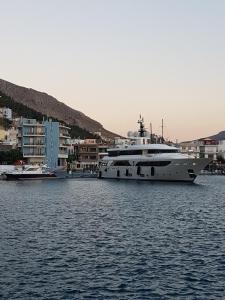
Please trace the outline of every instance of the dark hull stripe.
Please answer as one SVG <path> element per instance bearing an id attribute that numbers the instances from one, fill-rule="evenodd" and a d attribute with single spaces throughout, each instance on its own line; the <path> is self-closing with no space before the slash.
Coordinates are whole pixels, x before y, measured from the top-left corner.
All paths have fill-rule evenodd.
<path id="1" fill-rule="evenodd" d="M 18 180 L 35 179 L 52 178 L 56 178 L 56 175 L 54 174 L 4 174 L 6 175 L 6 179 L 9 180 Z"/>
<path id="2" fill-rule="evenodd" d="M 98 177 L 98 179 L 102 179 L 106 180 L 105 179 L 121 181 L 120 180 L 124 181 L 122 180 L 133 181 L 143 181 L 160 182 L 174 182 L 193 183 L 195 179 L 191 178 L 193 179 L 180 179 L 182 180 L 176 179 L 151 179 L 147 178 L 143 179 L 133 178 L 114 177 Z"/>

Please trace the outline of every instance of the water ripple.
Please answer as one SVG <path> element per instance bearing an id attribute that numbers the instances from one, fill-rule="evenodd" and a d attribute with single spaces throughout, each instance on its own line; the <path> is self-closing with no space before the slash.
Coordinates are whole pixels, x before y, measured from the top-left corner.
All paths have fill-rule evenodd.
<path id="1" fill-rule="evenodd" d="M 0 299 L 44 299 L 96 299 L 100 300 L 111 299 L 135 300 L 154 299 L 201 299 L 225 299 L 225 226 L 224 222 L 225 208 L 225 177 L 212 177 L 202 176 L 195 185 L 167 183 L 159 183 L 93 180 L 19 182 L 0 182 L 1 195 L 0 208 Z"/>

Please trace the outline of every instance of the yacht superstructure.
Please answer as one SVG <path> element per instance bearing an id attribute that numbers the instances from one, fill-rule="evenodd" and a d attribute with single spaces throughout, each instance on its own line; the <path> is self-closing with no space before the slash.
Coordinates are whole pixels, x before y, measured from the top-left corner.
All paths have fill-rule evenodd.
<path id="1" fill-rule="evenodd" d="M 143 120 L 142 118 L 138 122 L 140 126 L 139 132 L 139 136 L 131 138 L 129 145 L 119 145 L 114 148 L 108 149 L 108 156 L 104 157 L 100 163 L 99 172 L 99 178 L 108 178 L 144 180 L 159 181 L 182 181 L 193 182 L 202 170 L 209 164 L 210 160 L 203 158 L 202 159 L 193 157 L 180 153 L 178 148 L 164 144 L 151 144 L 149 138 L 145 137 L 145 132 Z"/>

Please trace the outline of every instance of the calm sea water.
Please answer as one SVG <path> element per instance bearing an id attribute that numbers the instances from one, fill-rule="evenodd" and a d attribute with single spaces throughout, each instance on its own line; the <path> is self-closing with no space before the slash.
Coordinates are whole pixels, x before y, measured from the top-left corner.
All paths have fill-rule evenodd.
<path id="1" fill-rule="evenodd" d="M 196 184 L 156 183 L 89 179 L 18 182 L 0 182 L 0 299 L 100 299 L 214 299 L 225 299 L 225 177 L 203 176 L 198 179 Z"/>

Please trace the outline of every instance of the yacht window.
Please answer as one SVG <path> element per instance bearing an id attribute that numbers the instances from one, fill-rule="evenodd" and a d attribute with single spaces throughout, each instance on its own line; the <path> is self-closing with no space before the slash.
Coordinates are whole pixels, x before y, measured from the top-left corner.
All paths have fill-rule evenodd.
<path id="1" fill-rule="evenodd" d="M 149 149 L 148 152 L 148 154 L 152 154 L 167 153 L 178 153 L 178 149 Z"/>
<path id="2" fill-rule="evenodd" d="M 142 150 L 120 150 L 115 151 L 109 151 L 108 154 L 109 157 L 117 156 L 122 155 L 142 155 Z"/>
<path id="3" fill-rule="evenodd" d="M 119 151 L 109 151 L 108 154 L 109 157 L 114 157 L 119 155 Z"/>
<path id="4" fill-rule="evenodd" d="M 120 150 L 120 155 L 142 155 L 142 150 L 122 150 L 121 152 Z"/>
<path id="5" fill-rule="evenodd" d="M 141 173 L 141 168 L 142 167 L 138 166 L 137 171 L 137 175 L 140 175 Z"/>
<path id="6" fill-rule="evenodd" d="M 128 161 L 116 161 L 112 164 L 115 166 L 131 166 L 130 162 Z"/>
<path id="7" fill-rule="evenodd" d="M 161 167 L 162 166 L 166 166 L 170 164 L 172 162 L 170 161 L 142 161 L 140 162 L 139 162 L 135 165 L 138 166 L 157 166 Z"/>
<path id="8" fill-rule="evenodd" d="M 155 174 L 155 170 L 153 166 L 151 169 L 151 176 L 154 176 Z"/>

